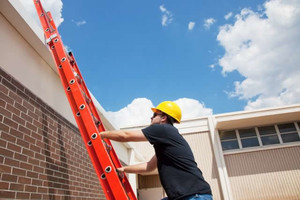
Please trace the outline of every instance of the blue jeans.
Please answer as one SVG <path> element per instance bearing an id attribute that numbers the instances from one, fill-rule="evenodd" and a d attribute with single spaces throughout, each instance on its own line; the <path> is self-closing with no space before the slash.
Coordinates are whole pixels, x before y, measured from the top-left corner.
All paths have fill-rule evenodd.
<path id="1" fill-rule="evenodd" d="M 212 195 L 208 194 L 194 194 L 196 195 L 191 195 L 183 198 L 182 200 L 213 200 Z M 166 197 L 161 200 L 168 200 L 168 198 Z"/>

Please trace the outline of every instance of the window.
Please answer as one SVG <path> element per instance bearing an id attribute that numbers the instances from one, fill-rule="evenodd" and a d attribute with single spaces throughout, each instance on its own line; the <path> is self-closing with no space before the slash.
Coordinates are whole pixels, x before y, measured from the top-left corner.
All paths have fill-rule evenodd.
<path id="1" fill-rule="evenodd" d="M 275 126 L 265 126 L 261 127 L 258 127 L 258 131 L 260 135 L 261 140 L 263 145 L 277 144 L 280 143 L 279 140 L 278 136 L 276 132 Z"/>
<path id="2" fill-rule="evenodd" d="M 300 141 L 299 135 L 294 123 L 291 123 L 287 124 L 282 124 L 278 125 L 278 127 L 283 143 L 293 142 L 296 141 Z"/>
<path id="3" fill-rule="evenodd" d="M 293 122 L 291 123 L 281 124 L 247 128 L 244 129 L 228 130 L 219 131 L 222 148 L 224 151 L 229 150 L 236 149 L 240 149 L 252 147 L 280 144 L 300 141 L 300 122 Z"/>
<path id="4" fill-rule="evenodd" d="M 240 129 L 238 130 L 241 140 L 242 147 L 244 148 L 256 146 L 259 146 L 259 142 L 254 128 L 249 128 L 251 129 Z"/>
<path id="5" fill-rule="evenodd" d="M 233 130 L 229 131 L 222 131 L 220 132 L 220 136 L 222 148 L 223 150 L 238 149 L 239 149 L 239 147 L 237 137 L 235 131 L 236 130 Z"/>

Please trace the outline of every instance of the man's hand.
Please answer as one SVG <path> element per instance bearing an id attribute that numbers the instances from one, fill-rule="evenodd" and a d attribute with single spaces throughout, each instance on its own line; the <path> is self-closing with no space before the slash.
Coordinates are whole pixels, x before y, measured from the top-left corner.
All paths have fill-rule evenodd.
<path id="1" fill-rule="evenodd" d="M 125 168 L 123 167 L 119 167 L 121 168 L 117 168 L 116 170 L 120 178 L 123 179 L 124 178 Z"/>
<path id="2" fill-rule="evenodd" d="M 124 173 L 125 171 L 125 167 L 119 167 L 121 168 L 117 168 L 117 172 Z"/>

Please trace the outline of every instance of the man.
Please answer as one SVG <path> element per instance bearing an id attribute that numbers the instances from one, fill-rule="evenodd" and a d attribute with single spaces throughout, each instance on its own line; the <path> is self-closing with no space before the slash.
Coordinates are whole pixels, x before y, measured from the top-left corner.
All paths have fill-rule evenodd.
<path id="1" fill-rule="evenodd" d="M 204 179 L 200 170 L 197 166 L 192 152 L 187 142 L 173 125 L 173 123 L 180 123 L 181 117 L 181 111 L 179 107 L 176 103 L 170 101 L 166 101 L 159 104 L 156 108 L 152 108 L 153 114 L 151 118 L 151 125 L 145 129 L 129 131 L 125 130 L 100 132 L 101 137 L 121 142 L 136 141 L 149 141 L 154 146 L 155 154 L 148 162 L 140 164 L 122 167 L 118 169 L 119 172 L 134 173 L 140 173 L 153 171 L 154 169 L 158 168 L 159 175 L 161 183 L 168 197 L 167 200 L 211 200 L 212 198 L 210 186 Z"/>

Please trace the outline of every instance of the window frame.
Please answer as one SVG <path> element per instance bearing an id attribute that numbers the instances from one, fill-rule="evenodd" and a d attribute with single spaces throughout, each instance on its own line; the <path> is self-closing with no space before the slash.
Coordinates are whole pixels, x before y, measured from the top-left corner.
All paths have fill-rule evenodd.
<path id="1" fill-rule="evenodd" d="M 218 132 L 221 148 L 223 152 L 228 152 L 242 150 L 255 149 L 268 147 L 275 147 L 281 145 L 281 146 L 284 145 L 296 144 L 300 142 L 300 141 L 287 142 L 283 142 L 281 135 L 284 134 L 294 133 L 296 131 L 293 131 L 285 133 L 281 133 L 279 129 L 278 125 L 285 124 L 293 124 L 295 127 L 298 134 L 299 139 L 300 137 L 300 121 L 296 121 L 292 122 L 289 122 L 273 124 L 261 126 L 250 127 L 240 128 L 228 130 L 218 130 Z M 235 131 L 236 137 L 238 144 L 238 148 L 234 149 L 231 149 L 223 150 L 222 142 L 226 141 L 230 141 L 228 140 L 222 140 L 220 137 L 220 132 L 223 131 Z M 259 127 L 263 127 L 265 126 L 273 126 L 275 129 L 276 133 L 274 134 L 266 135 L 269 136 L 275 135 L 278 137 L 279 143 L 270 144 L 266 144 L 264 145 L 262 141 L 262 137 L 265 135 L 260 135 L 259 131 Z M 258 140 L 259 145 L 257 146 L 253 146 L 243 147 L 242 144 L 242 139 L 253 138 L 255 138 L 255 136 L 248 137 L 242 138 L 241 139 L 239 130 L 243 130 L 245 129 L 254 129 L 256 134 L 256 137 Z"/>

